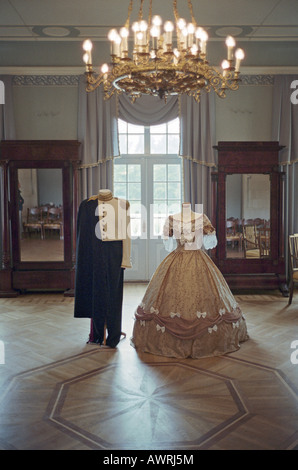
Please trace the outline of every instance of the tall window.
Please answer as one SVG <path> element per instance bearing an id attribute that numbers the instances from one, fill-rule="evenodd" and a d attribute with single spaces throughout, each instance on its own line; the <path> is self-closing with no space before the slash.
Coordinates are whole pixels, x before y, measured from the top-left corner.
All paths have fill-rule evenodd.
<path id="1" fill-rule="evenodd" d="M 131 208 L 131 225 L 132 235 L 136 237 L 141 236 L 144 217 L 144 208 L 150 215 L 151 234 L 155 236 L 161 235 L 164 221 L 168 215 L 180 211 L 182 198 L 182 187 L 181 160 L 178 156 L 179 148 L 179 118 L 164 124 L 147 127 L 134 125 L 119 120 L 119 139 L 121 158 L 114 160 L 114 196 L 129 200 Z"/>

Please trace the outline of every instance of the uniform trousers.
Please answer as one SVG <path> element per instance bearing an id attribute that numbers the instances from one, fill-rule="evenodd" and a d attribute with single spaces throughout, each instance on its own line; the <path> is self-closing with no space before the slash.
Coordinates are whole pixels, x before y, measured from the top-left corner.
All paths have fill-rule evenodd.
<path id="1" fill-rule="evenodd" d="M 101 254 L 101 263 L 94 267 L 94 277 L 98 283 L 98 290 L 94 283 L 93 296 L 93 316 L 90 329 L 89 341 L 102 344 L 104 340 L 105 325 L 107 329 L 107 334 L 106 345 L 113 348 L 117 346 L 121 336 L 122 314 L 123 290 L 123 274 L 124 270 L 121 266 L 122 254 L 122 241 L 108 241 L 104 242 L 98 239 L 99 247 Z"/>

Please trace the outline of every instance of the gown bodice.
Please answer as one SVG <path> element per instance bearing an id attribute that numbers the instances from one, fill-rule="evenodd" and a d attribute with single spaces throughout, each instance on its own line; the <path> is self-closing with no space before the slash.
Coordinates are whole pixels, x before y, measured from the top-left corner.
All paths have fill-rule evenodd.
<path id="1" fill-rule="evenodd" d="M 209 219 L 205 214 L 199 214 L 192 211 L 190 218 L 182 219 L 181 214 L 170 215 L 167 219 L 164 226 L 163 232 L 166 249 L 170 252 L 173 248 L 188 250 L 195 250 L 203 248 L 208 249 L 214 248 L 217 244 L 216 232 Z"/>

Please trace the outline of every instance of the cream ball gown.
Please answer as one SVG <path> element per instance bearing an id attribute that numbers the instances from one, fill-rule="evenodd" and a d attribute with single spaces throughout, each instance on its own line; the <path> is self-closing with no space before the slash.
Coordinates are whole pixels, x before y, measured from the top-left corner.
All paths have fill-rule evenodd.
<path id="1" fill-rule="evenodd" d="M 168 217 L 164 229 L 164 233 L 168 241 L 176 241 L 176 247 L 160 264 L 151 279 L 141 303 L 136 310 L 131 344 L 139 351 L 170 357 L 181 358 L 197 358 L 222 355 L 238 350 L 241 342 L 248 340 L 247 328 L 244 316 L 220 271 L 205 251 L 216 246 L 217 242 L 215 230 L 206 215 L 191 212 L 191 217 L 186 223 L 179 214 Z"/>

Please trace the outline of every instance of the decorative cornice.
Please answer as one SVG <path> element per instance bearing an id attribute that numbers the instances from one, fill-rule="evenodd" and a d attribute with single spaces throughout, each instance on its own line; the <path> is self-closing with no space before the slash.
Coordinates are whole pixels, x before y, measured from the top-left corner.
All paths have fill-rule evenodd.
<path id="1" fill-rule="evenodd" d="M 13 85 L 16 86 L 77 86 L 79 82 L 79 75 L 14 75 L 13 78 Z"/>
<path id="2" fill-rule="evenodd" d="M 241 75 L 241 80 L 240 84 L 243 85 L 265 86 L 272 86 L 274 83 L 274 75 L 265 75 L 260 74 L 256 75 Z"/>

